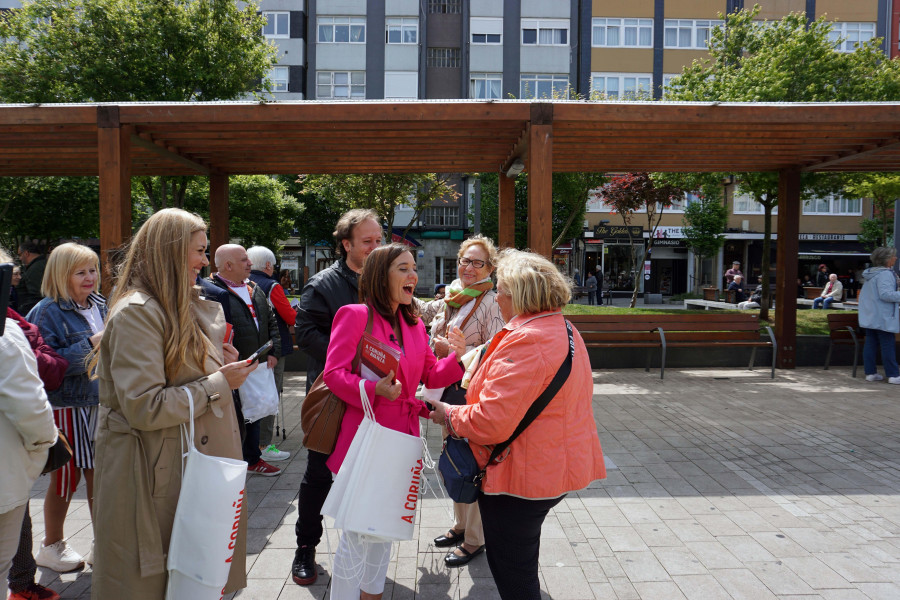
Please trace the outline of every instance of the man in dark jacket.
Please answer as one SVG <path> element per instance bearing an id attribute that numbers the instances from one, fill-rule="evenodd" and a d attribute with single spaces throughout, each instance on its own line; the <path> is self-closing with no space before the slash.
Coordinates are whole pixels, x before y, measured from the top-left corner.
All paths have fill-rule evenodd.
<path id="1" fill-rule="evenodd" d="M 297 314 L 288 300 L 283 287 L 274 277 L 276 258 L 271 250 L 262 246 L 253 246 L 246 251 L 253 266 L 249 277 L 266 295 L 274 311 L 281 340 L 281 353 L 274 371 L 276 385 L 280 398 L 283 391 L 283 379 L 286 357 L 294 351 L 293 330 Z M 290 456 L 290 452 L 280 450 L 273 444 L 275 416 L 271 415 L 260 419 L 260 446 L 263 460 L 270 462 L 287 460 Z"/>
<path id="2" fill-rule="evenodd" d="M 19 246 L 19 257 L 23 266 L 21 279 L 17 287 L 18 305 L 17 312 L 21 315 L 26 315 L 43 297 L 40 289 L 47 260 L 40 246 L 34 242 L 25 242 Z"/>
<path id="3" fill-rule="evenodd" d="M 366 258 L 382 241 L 382 229 L 374 210 L 354 209 L 341 216 L 333 233 L 341 258 L 331 266 L 312 277 L 303 289 L 295 327 L 298 347 L 307 354 L 307 392 L 324 368 L 334 315 L 342 306 L 359 302 L 358 293 L 358 278 Z M 309 450 L 306 470 L 300 487 L 298 517 L 295 529 L 298 546 L 292 566 L 292 579 L 299 585 L 310 585 L 316 581 L 318 575 L 315 560 L 315 549 L 323 533 L 321 510 L 332 483 L 332 475 L 325 463 L 329 455 Z"/>
<path id="4" fill-rule="evenodd" d="M 201 287 L 206 295 L 222 304 L 226 319 L 233 326 L 233 345 L 239 353 L 239 359 L 246 359 L 267 341 L 272 340 L 272 349 L 259 362 L 266 363 L 269 369 L 274 369 L 281 354 L 281 341 L 274 312 L 264 292 L 249 279 L 251 264 L 244 247 L 234 244 L 226 244 L 216 249 L 215 262 L 218 272 L 212 275 Z M 262 460 L 259 445 L 259 420 L 246 424 L 246 434 L 243 441 L 243 458 L 248 464 L 248 473 L 269 476 L 279 475 L 282 471 Z M 215 287 L 220 291 L 215 293 Z"/>

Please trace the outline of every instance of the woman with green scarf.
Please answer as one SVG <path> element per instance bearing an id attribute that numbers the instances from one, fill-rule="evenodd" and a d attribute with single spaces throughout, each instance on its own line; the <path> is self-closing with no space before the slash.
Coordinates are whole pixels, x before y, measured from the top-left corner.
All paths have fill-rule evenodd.
<path id="1" fill-rule="evenodd" d="M 497 251 L 491 240 L 479 234 L 463 242 L 458 253 L 458 278 L 447 287 L 445 299 L 429 302 L 423 313 L 436 312 L 431 328 L 432 342 L 436 356 L 440 358 L 450 353 L 446 334 L 456 326 L 460 327 L 465 338 L 467 352 L 489 341 L 504 325 L 491 277 L 497 261 Z M 435 538 L 434 543 L 437 547 L 457 547 L 446 555 L 445 564 L 450 567 L 462 566 L 484 551 L 484 537 L 478 504 L 454 504 L 455 524 L 445 534 Z M 426 390 L 426 400 L 432 397 L 450 403 L 465 403 L 464 391 L 457 383 L 441 391 Z"/>

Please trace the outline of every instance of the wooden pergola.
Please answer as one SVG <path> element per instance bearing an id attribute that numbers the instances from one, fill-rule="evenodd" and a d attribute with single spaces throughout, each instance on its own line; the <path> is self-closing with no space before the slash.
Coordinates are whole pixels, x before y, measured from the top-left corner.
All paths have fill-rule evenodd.
<path id="1" fill-rule="evenodd" d="M 0 176 L 100 176 L 101 249 L 122 244 L 131 234 L 131 176 L 142 175 L 204 175 L 210 178 L 210 237 L 213 248 L 228 240 L 228 175 L 245 174 L 461 172 L 506 172 L 516 159 L 524 161 L 529 181 L 528 240 L 531 250 L 550 255 L 552 173 L 586 171 L 779 172 L 780 180 L 777 230 L 776 333 L 780 368 L 795 367 L 796 307 L 793 302 L 798 266 L 801 171 L 900 171 L 900 103 L 855 104 L 593 103 L 574 101 L 533 102 L 508 101 L 314 102 L 263 104 L 245 102 L 46 105 L 0 105 Z M 515 216 L 513 179 L 500 176 L 500 245 L 513 245 Z"/>

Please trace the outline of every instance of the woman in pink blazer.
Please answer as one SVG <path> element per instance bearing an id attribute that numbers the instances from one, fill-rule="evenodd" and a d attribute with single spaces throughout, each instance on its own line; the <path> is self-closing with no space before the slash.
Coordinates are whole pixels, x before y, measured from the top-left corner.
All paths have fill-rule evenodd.
<path id="1" fill-rule="evenodd" d="M 326 464 L 333 473 L 338 473 L 363 416 L 359 387 L 360 376 L 350 370 L 357 348 L 366 327 L 369 306 L 374 313 L 372 335 L 400 351 L 399 373 L 392 373 L 378 381 L 366 381 L 365 388 L 378 424 L 410 435 L 419 435 L 419 417 L 428 417 L 429 411 L 424 402 L 414 397 L 420 381 L 430 388 L 447 386 L 461 379 L 464 371 L 459 360 L 465 350 L 465 339 L 457 327 L 449 335 L 451 355 L 438 361 L 430 348 L 428 335 L 412 300 L 418 280 L 415 259 L 404 244 L 390 244 L 375 249 L 366 259 L 359 283 L 361 304 L 344 306 L 335 314 L 323 377 L 328 388 L 347 403 L 336 446 Z M 381 598 L 392 544 L 365 541 L 353 532 L 343 532 L 335 557 L 331 599 L 347 600 Z M 362 557 L 365 568 L 354 579 L 341 576 L 356 570 Z"/>

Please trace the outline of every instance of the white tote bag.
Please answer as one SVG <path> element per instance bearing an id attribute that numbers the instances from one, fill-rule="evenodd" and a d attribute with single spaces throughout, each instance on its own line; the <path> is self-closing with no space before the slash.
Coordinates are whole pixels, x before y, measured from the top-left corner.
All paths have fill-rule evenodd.
<path id="1" fill-rule="evenodd" d="M 332 486 L 321 513 L 333 517 L 337 528 L 362 534 L 385 541 L 409 540 L 413 538 L 415 517 L 422 479 L 422 459 L 423 443 L 421 438 L 389 429 L 377 423 L 365 390 L 365 380 L 360 380 L 360 395 L 365 415 Z"/>
<path id="2" fill-rule="evenodd" d="M 194 445 L 194 415 L 192 394 L 187 387 L 182 387 L 189 397 L 190 419 L 187 425 L 182 425 L 182 440 L 187 437 L 189 450 L 182 455 L 187 457 L 182 477 L 182 484 L 174 520 L 167 563 L 169 573 L 166 600 L 183 600 L 189 598 L 193 600 L 220 599 L 231 567 L 244 497 L 247 463 L 239 460 L 201 454 Z"/>
<path id="3" fill-rule="evenodd" d="M 241 401 L 241 408 L 245 421 L 251 423 L 270 415 L 275 415 L 278 411 L 279 396 L 274 376 L 274 370 L 269 368 L 266 362 L 262 360 L 246 379 L 239 389 L 239 393 Z"/>

